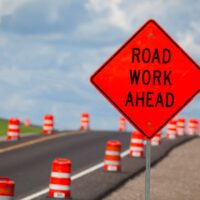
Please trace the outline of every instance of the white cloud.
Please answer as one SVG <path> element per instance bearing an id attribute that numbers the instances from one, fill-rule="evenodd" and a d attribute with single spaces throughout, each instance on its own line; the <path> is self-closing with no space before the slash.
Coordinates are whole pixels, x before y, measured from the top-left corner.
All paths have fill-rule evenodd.
<path id="1" fill-rule="evenodd" d="M 2 34 L 0 34 L 0 45 L 1 47 L 5 47 L 6 43 L 7 45 L 9 41 L 8 37 Z"/>
<path id="2" fill-rule="evenodd" d="M 102 14 L 101 17 L 104 17 L 105 22 L 109 23 L 124 30 L 130 30 L 130 25 L 127 20 L 125 12 L 121 9 L 122 0 L 109 0 L 111 1 L 103 0 L 89 0 L 87 5 L 85 6 L 90 10 L 96 12 L 99 14 Z M 104 15 L 105 13 L 105 17 Z"/>
<path id="3" fill-rule="evenodd" d="M 54 23 L 58 21 L 59 21 L 60 17 L 61 17 L 60 13 L 60 9 L 64 7 L 65 6 L 69 6 L 71 2 L 71 0 L 60 0 L 58 1 L 47 1 L 46 4 L 48 7 L 48 14 L 47 16 L 49 23 Z"/>
<path id="4" fill-rule="evenodd" d="M 199 36 L 200 32 L 199 23 L 195 21 L 192 21 L 188 24 L 190 24 L 190 28 L 187 31 L 183 32 L 177 32 L 178 40 L 181 46 L 192 55 L 196 57 L 199 57 L 200 47 L 200 43 Z"/>
<path id="5" fill-rule="evenodd" d="M 26 0 L 16 0 L 18 1 L 14 0 L 0 0 L 0 14 L 1 16 L 6 15 L 10 15 L 14 14 L 16 10 L 17 10 L 27 3 L 29 2 Z"/>

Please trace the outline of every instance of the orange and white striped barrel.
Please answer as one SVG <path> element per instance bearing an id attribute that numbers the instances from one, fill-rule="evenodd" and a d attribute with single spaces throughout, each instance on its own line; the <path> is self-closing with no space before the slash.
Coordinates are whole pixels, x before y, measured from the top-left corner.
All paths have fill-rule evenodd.
<path id="1" fill-rule="evenodd" d="M 122 116 L 121 118 L 120 116 L 119 123 L 119 131 L 121 132 L 125 131 L 126 127 L 126 119 Z"/>
<path id="2" fill-rule="evenodd" d="M 11 180 L 7 177 L 0 177 L 0 200 L 13 200 L 14 198 L 14 192 L 15 186 L 15 182 Z"/>
<path id="3" fill-rule="evenodd" d="M 20 124 L 20 120 L 17 118 L 10 118 L 8 122 L 8 129 L 7 136 L 7 140 L 11 141 L 12 140 L 19 140 L 20 138 L 20 127 L 19 129 Z"/>
<path id="4" fill-rule="evenodd" d="M 187 131 L 188 135 L 197 135 L 199 130 L 197 129 L 199 129 L 198 125 L 199 127 L 199 123 L 197 119 L 189 119 L 188 124 L 188 130 Z"/>
<path id="5" fill-rule="evenodd" d="M 25 127 L 29 127 L 30 125 L 30 120 L 29 119 L 25 119 L 24 121 L 24 125 Z"/>
<path id="6" fill-rule="evenodd" d="M 158 134 L 157 132 L 151 140 L 151 145 L 153 146 L 157 146 L 161 144 L 161 134 L 159 131 Z"/>
<path id="7" fill-rule="evenodd" d="M 70 176 L 71 172 L 71 161 L 67 159 L 62 158 L 58 158 L 54 160 L 52 164 L 52 169 L 51 173 L 50 182 L 49 188 L 48 197 L 53 199 L 54 198 L 69 199 L 71 196 L 71 187 L 70 189 L 71 184 L 71 180 Z"/>
<path id="8" fill-rule="evenodd" d="M 177 127 L 177 135 L 179 136 L 183 136 L 185 133 L 185 119 L 183 118 L 179 118 L 177 121 L 177 125 L 176 123 Z"/>
<path id="9" fill-rule="evenodd" d="M 82 113 L 80 123 L 80 130 L 88 130 L 90 125 L 90 117 L 89 113 Z"/>
<path id="10" fill-rule="evenodd" d="M 120 171 L 121 169 L 121 155 L 120 157 L 121 149 L 121 145 L 120 141 L 114 140 L 109 140 L 106 145 L 105 157 L 104 162 L 104 171 L 114 171 L 112 172 Z"/>
<path id="11" fill-rule="evenodd" d="M 168 125 L 166 138 L 171 139 L 176 139 L 177 137 L 177 124 L 176 120 L 172 119 L 168 124 L 167 127 Z"/>
<path id="12" fill-rule="evenodd" d="M 131 157 L 143 157 L 144 151 L 144 136 L 138 131 L 134 131 L 131 136 L 130 148 L 130 152 L 129 153 Z"/>
<path id="13" fill-rule="evenodd" d="M 44 134 L 52 134 L 54 127 L 54 116 L 50 114 L 48 114 L 44 116 L 43 131 Z"/>

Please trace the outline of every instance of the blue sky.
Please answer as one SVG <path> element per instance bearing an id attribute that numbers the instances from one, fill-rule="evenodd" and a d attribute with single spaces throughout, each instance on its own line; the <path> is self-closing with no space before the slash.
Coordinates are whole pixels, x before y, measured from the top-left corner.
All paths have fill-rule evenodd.
<path id="1" fill-rule="evenodd" d="M 12 116 L 17 116 L 22 120 L 28 117 L 34 124 L 42 124 L 42 118 L 45 113 L 54 113 L 56 120 L 56 127 L 62 129 L 77 129 L 79 125 L 80 114 L 86 110 L 92 115 L 91 124 L 92 128 L 101 129 L 116 129 L 119 116 L 118 112 L 93 88 L 89 82 L 90 75 L 148 19 L 153 18 L 182 46 L 198 64 L 200 60 L 199 56 L 200 50 L 200 3 L 197 1 L 183 0 L 169 0 L 167 1 L 157 0 L 152 1 L 144 0 L 139 1 L 133 0 L 22 0 L 0 0 L 0 89 L 1 93 L 0 116 L 8 118 Z M 192 117 L 200 118 L 199 110 L 200 102 L 200 97 L 198 96 L 179 114 L 187 118 Z"/>

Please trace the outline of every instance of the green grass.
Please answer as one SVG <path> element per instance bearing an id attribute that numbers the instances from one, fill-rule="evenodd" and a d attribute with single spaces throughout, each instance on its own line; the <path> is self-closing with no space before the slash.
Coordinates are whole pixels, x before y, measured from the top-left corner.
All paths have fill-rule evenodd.
<path id="1" fill-rule="evenodd" d="M 28 126 L 30 127 L 25 127 L 22 122 L 20 125 L 20 133 L 21 135 L 25 135 L 26 133 L 41 134 L 42 130 L 42 127 L 37 126 L 33 125 Z M 0 136 L 4 136 L 7 135 L 8 124 L 8 120 L 2 119 L 0 119 Z"/>

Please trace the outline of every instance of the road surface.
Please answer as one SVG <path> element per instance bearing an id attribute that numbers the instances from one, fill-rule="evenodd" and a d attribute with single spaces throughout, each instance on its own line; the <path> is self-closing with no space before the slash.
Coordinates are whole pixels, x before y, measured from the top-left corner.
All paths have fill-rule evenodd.
<path id="1" fill-rule="evenodd" d="M 58 133 L 54 135 L 50 136 L 32 136 L 29 138 L 27 137 L 21 140 L 21 142 L 0 142 L 0 170 L 1 176 L 7 176 L 16 182 L 15 197 L 16 199 L 20 199 L 24 197 L 34 193 L 48 186 L 49 182 L 49 177 L 51 169 L 51 164 L 54 159 L 58 157 L 67 158 L 72 161 L 72 167 L 73 173 L 77 173 L 103 160 L 104 154 L 105 144 L 107 140 L 112 139 L 116 139 L 122 141 L 122 149 L 127 149 L 129 145 L 130 133 L 124 133 L 109 131 L 90 131 L 83 133 L 77 132 L 79 131 L 75 131 L 68 134 L 68 132 Z"/>

